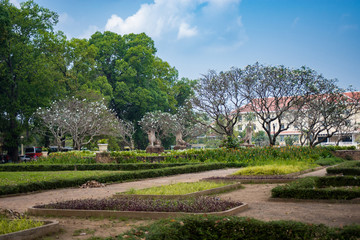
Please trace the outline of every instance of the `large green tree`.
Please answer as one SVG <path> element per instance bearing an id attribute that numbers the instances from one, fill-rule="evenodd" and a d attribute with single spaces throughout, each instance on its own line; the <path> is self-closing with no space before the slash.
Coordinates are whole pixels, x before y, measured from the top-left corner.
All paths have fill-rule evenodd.
<path id="1" fill-rule="evenodd" d="M 3 137 L 4 147 L 7 150 L 13 161 L 17 161 L 20 135 L 28 126 L 32 115 L 36 108 L 48 104 L 54 93 L 48 89 L 57 89 L 57 83 L 54 79 L 53 68 L 51 58 L 52 54 L 47 54 L 47 49 L 43 48 L 45 42 L 49 40 L 46 36 L 46 32 L 51 32 L 58 19 L 57 14 L 39 6 L 32 1 L 22 3 L 20 8 L 16 8 L 6 0 L 0 0 L 0 20 L 1 24 L 0 47 L 0 119 L 1 123 L 0 126 Z"/>
<path id="2" fill-rule="evenodd" d="M 138 146 L 144 147 L 146 143 L 146 138 L 137 123 L 146 113 L 158 110 L 165 112 L 175 113 L 178 107 L 183 105 L 188 97 L 190 96 L 193 83 L 189 80 L 185 79 L 178 81 L 178 73 L 176 69 L 155 55 L 156 51 L 153 40 L 144 33 L 138 34 L 119 35 L 111 32 L 97 32 L 90 38 L 89 43 L 97 48 L 96 63 L 99 78 L 111 85 L 111 91 L 106 91 L 112 93 L 111 108 L 113 108 L 121 119 L 132 121 L 136 126 L 139 131 L 136 132 L 135 140 Z"/>

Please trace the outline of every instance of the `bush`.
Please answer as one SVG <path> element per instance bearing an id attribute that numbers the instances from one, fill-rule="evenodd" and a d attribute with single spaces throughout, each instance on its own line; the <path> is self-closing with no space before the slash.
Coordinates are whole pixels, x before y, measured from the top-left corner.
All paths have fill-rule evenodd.
<path id="1" fill-rule="evenodd" d="M 330 157 L 326 158 L 322 158 L 318 160 L 317 159 L 314 163 L 321 166 L 329 166 L 333 165 L 338 164 L 344 161 L 343 159 L 336 157 Z"/>
<path id="2" fill-rule="evenodd" d="M 131 170 L 129 171 L 137 170 L 154 169 L 170 167 L 182 166 L 198 164 L 199 163 L 127 163 L 125 164 L 81 164 L 77 165 L 77 164 L 71 165 L 73 164 L 53 165 L 38 165 L 16 164 L 6 164 L 0 165 L 0 171 L 7 172 L 12 172 L 19 171 L 17 172 L 26 171 L 66 171 L 79 170 L 83 171 L 100 170 L 105 170 L 114 171 L 119 170 L 126 171 Z"/>
<path id="3" fill-rule="evenodd" d="M 95 180 L 102 183 L 120 182 L 127 181 L 132 181 L 140 179 L 167 176 L 178 174 L 191 173 L 206 171 L 225 168 L 230 167 L 241 167 L 244 165 L 237 163 L 212 163 L 210 164 L 201 164 L 186 166 L 173 167 L 157 169 L 147 170 L 131 171 L 123 173 L 117 173 L 111 174 L 104 176 L 96 176 L 67 179 L 48 181 L 30 182 L 32 183 L 13 185 L 5 185 L 0 188 L 0 195 L 12 194 L 30 192 L 34 191 L 52 189 L 70 187 L 78 186 L 83 184 L 91 180 Z"/>
<path id="4" fill-rule="evenodd" d="M 219 239 L 236 240 L 240 239 L 247 240 L 265 239 L 270 240 L 277 240 L 281 239 L 288 240 L 299 239 L 297 240 L 324 239 L 343 239 L 354 240 L 360 238 L 360 226 L 346 226 L 342 228 L 332 228 L 324 225 L 310 224 L 292 221 L 276 221 L 264 222 L 250 218 L 240 217 L 206 216 L 189 216 L 180 218 L 160 220 L 148 226 L 142 226 L 131 230 L 117 237 L 117 239 L 128 239 L 132 240 L 137 239 L 158 240 L 158 239 L 167 240 L 198 239 L 216 240 Z"/>
<path id="5" fill-rule="evenodd" d="M 337 177 L 310 177 L 297 180 L 282 186 L 278 186 L 272 189 L 272 197 L 277 198 L 285 198 L 308 199 L 330 199 L 347 200 L 356 198 L 360 197 L 360 188 L 340 188 L 343 186 L 360 186 L 360 179 L 353 177 L 348 176 L 346 177 L 339 176 Z"/>
<path id="6" fill-rule="evenodd" d="M 343 150 L 356 150 L 356 146 L 331 146 L 333 145 L 322 147 L 325 148 L 330 151 Z"/>
<path id="7" fill-rule="evenodd" d="M 353 160 L 355 161 L 346 161 L 334 167 L 328 168 L 327 169 L 327 173 L 330 174 L 334 174 L 353 175 L 360 175 L 360 161 L 359 161 Z"/>

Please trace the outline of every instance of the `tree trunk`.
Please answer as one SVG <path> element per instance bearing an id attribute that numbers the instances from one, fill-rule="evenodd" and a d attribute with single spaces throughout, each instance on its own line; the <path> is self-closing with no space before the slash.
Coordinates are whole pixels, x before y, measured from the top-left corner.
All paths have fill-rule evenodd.
<path id="1" fill-rule="evenodd" d="M 18 158 L 19 156 L 18 151 L 18 147 L 20 143 L 19 138 L 18 128 L 18 124 L 15 116 L 10 116 L 10 128 L 8 133 L 4 140 L 5 144 L 7 147 L 8 154 L 12 162 L 18 162 Z"/>

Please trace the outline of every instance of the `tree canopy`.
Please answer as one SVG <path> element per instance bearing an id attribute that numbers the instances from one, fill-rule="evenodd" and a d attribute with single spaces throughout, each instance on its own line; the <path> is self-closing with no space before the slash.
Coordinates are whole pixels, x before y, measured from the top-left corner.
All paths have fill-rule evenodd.
<path id="1" fill-rule="evenodd" d="M 40 107 L 47 107 L 55 100 L 60 100 L 68 96 L 91 99 L 93 95 L 95 101 L 99 94 L 104 98 L 109 108 L 113 109 L 118 117 L 125 121 L 133 123 L 135 129 L 140 130 L 138 123 L 145 113 L 158 110 L 175 113 L 178 107 L 182 106 L 190 95 L 193 82 L 187 79 L 178 80 L 178 71 L 168 63 L 157 56 L 154 41 L 144 33 L 121 35 L 111 32 L 95 32 L 90 39 L 72 39 L 68 40 L 63 32 L 55 32 L 53 29 L 58 20 L 57 14 L 30 1 L 21 3 L 21 7 L 17 8 L 7 0 L 0 0 L 0 95 L 0 116 L 3 147 L 16 161 L 20 136 L 29 132 L 33 121 L 33 113 Z M 141 130 L 136 132 L 135 145 L 144 146 L 143 134 Z"/>

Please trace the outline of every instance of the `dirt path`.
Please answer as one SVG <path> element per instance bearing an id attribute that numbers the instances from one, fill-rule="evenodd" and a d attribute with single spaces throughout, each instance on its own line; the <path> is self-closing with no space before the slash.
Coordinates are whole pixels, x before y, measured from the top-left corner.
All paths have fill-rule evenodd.
<path id="1" fill-rule="evenodd" d="M 244 189 L 242 189 L 221 195 L 222 198 L 231 199 L 248 203 L 250 208 L 237 216 L 247 216 L 266 221 L 271 220 L 293 220 L 310 223 L 320 223 L 332 226 L 340 226 L 352 224 L 360 224 L 360 204 L 346 204 L 314 202 L 270 202 L 268 200 L 271 195 L 271 189 L 278 184 L 246 184 Z M 152 186 L 156 186 L 178 182 L 188 182 L 197 181 L 203 178 L 214 176 L 225 176 L 237 170 L 235 169 L 227 169 L 199 173 L 178 175 L 174 176 L 143 180 L 134 182 L 122 183 L 109 185 L 103 188 L 96 188 L 82 189 L 76 188 L 53 190 L 44 192 L 25 195 L 4 198 L 0 198 L 0 208 L 6 208 L 18 211 L 23 212 L 29 207 L 34 205 L 70 199 L 101 198 L 110 196 L 117 192 L 125 191 L 130 188 L 144 188 Z M 104 236 L 102 237 L 114 236 L 130 228 L 135 225 L 144 224 L 151 222 L 150 220 L 138 221 L 127 219 L 89 219 L 67 218 L 58 218 L 64 231 L 56 236 L 46 239 L 86 239 L 92 236 Z M 307 175 L 323 175 L 326 171 L 320 170 Z"/>

